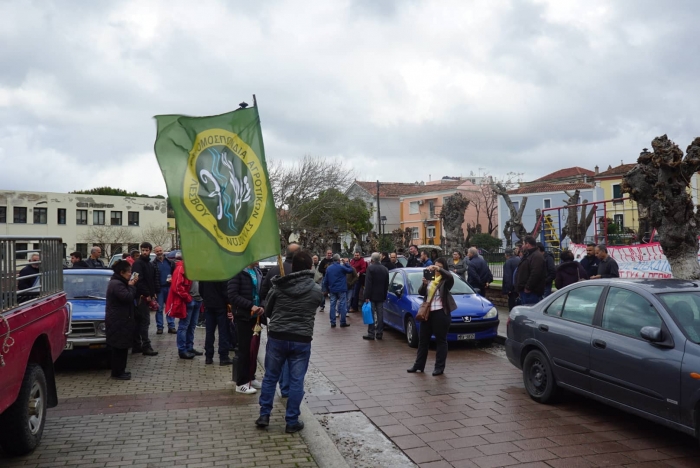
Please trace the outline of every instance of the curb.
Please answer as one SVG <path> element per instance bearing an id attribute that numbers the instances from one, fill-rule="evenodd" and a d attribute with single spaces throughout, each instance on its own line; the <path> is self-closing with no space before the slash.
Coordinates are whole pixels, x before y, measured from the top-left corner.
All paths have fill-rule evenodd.
<path id="1" fill-rule="evenodd" d="M 506 339 L 506 337 L 502 335 L 498 335 L 494 338 L 494 342 L 501 345 L 505 345 Z"/>
<path id="2" fill-rule="evenodd" d="M 310 452 L 318 466 L 324 468 L 349 468 L 349 466 L 335 444 L 305 403 L 302 401 L 300 408 L 301 413 L 300 418 L 305 427 L 299 433 L 308 447 Z M 258 355 L 258 362 L 263 371 L 266 352 L 261 339 L 261 345 Z M 276 391 L 277 396 L 281 396 L 278 388 Z M 282 403 L 286 406 L 286 400 Z"/>

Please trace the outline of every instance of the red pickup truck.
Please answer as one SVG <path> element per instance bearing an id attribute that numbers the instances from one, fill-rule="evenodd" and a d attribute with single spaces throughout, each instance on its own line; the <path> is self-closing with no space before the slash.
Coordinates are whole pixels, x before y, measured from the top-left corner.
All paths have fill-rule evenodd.
<path id="1" fill-rule="evenodd" d="M 34 450 L 40 441 L 46 418 L 46 409 L 57 405 L 58 400 L 54 371 L 54 363 L 65 347 L 67 335 L 70 331 L 71 307 L 63 290 L 63 244 L 59 237 L 36 237 L 0 236 L 0 445 L 8 455 L 21 455 Z"/>

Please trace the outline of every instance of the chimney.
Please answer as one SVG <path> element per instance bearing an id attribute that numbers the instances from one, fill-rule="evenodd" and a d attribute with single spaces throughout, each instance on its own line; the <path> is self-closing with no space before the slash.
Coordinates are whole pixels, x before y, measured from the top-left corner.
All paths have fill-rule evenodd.
<path id="1" fill-rule="evenodd" d="M 595 175 L 598 175 L 599 173 L 599 166 L 596 165 L 594 169 L 595 169 Z"/>
<path id="2" fill-rule="evenodd" d="M 584 174 L 584 180 L 583 178 L 584 183 L 587 183 L 587 176 L 588 175 Z"/>

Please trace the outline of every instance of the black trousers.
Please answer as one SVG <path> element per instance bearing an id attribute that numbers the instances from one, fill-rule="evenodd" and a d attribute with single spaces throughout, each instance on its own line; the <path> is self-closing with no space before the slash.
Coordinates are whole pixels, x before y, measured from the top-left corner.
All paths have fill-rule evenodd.
<path id="1" fill-rule="evenodd" d="M 133 348 L 137 349 L 144 349 L 151 348 L 151 344 L 148 333 L 150 322 L 150 309 L 145 298 L 141 298 L 138 303 L 135 309 L 135 320 L 136 324 L 134 334 Z"/>
<path id="2" fill-rule="evenodd" d="M 434 335 L 436 340 L 436 355 L 435 370 L 444 371 L 448 349 L 446 338 L 451 321 L 451 315 L 445 313 L 444 309 L 430 311 L 429 320 L 420 324 L 419 341 L 417 356 L 414 366 L 419 369 L 424 370 L 426 364 L 431 336 Z"/>
<path id="3" fill-rule="evenodd" d="M 229 334 L 229 326 L 226 308 L 215 308 L 207 307 L 205 313 L 205 324 L 206 328 L 205 347 L 205 357 L 209 359 L 213 359 L 214 351 L 215 332 L 217 327 L 219 336 L 218 347 L 218 352 L 221 359 L 228 358 L 230 345 Z"/>
<path id="4" fill-rule="evenodd" d="M 510 292 L 512 293 L 508 293 L 508 308 L 510 312 L 516 305 L 516 300 L 517 300 L 519 296 L 517 292 Z"/>
<path id="5" fill-rule="evenodd" d="M 237 386 L 247 384 L 254 379 L 254 376 L 257 366 L 252 369 L 250 364 L 251 354 L 251 342 L 253 334 L 253 329 L 256 322 L 253 320 L 236 320 L 236 330 L 238 342 L 237 378 L 236 383 Z"/>
<path id="6" fill-rule="evenodd" d="M 128 353 L 128 348 L 117 348 L 111 347 L 111 375 L 115 377 L 119 376 L 125 373 L 127 363 Z"/>

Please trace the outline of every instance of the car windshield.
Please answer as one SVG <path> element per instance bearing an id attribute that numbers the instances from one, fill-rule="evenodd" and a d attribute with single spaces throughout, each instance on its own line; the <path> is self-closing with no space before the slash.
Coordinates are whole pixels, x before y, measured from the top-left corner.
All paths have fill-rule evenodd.
<path id="1" fill-rule="evenodd" d="M 276 263 L 277 261 L 277 256 L 273 256 L 260 260 L 260 263 Z"/>
<path id="2" fill-rule="evenodd" d="M 700 344 L 700 292 L 676 292 L 674 293 L 666 293 L 657 295 L 675 321 L 683 331 L 688 339 L 696 343 Z"/>
<path id="3" fill-rule="evenodd" d="M 64 289 L 68 299 L 106 299 L 106 295 L 107 287 L 111 277 L 107 275 L 64 275 Z"/>
<path id="4" fill-rule="evenodd" d="M 450 292 L 452 295 L 461 294 L 474 294 L 474 292 L 460 277 L 453 273 L 454 280 L 454 284 Z M 409 281 L 411 284 L 411 294 L 418 295 L 418 290 L 422 285 L 423 273 L 421 270 L 407 273 Z"/>

